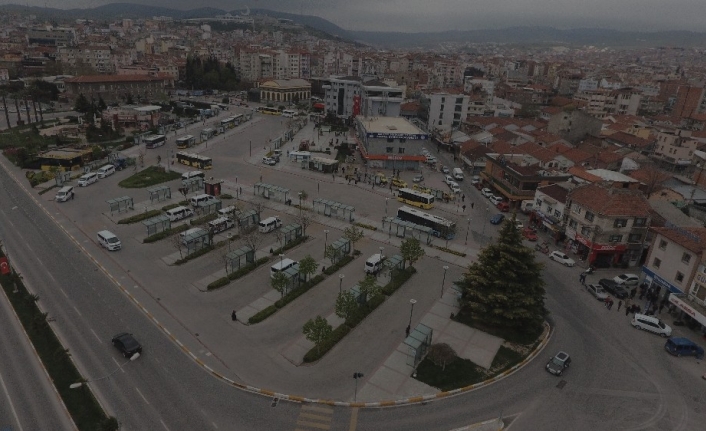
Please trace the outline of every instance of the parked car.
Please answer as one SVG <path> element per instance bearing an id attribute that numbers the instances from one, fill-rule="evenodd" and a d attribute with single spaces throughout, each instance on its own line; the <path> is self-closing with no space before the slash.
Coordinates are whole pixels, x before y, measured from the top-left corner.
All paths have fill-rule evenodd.
<path id="1" fill-rule="evenodd" d="M 501 211 L 502 212 L 509 212 L 510 208 L 510 207 L 509 203 L 505 201 L 502 201 L 496 205 L 497 209 Z"/>
<path id="2" fill-rule="evenodd" d="M 575 265 L 575 261 L 562 252 L 557 250 L 553 251 L 549 254 L 550 261 L 551 260 L 552 260 L 562 264 L 568 267 L 572 267 Z"/>
<path id="3" fill-rule="evenodd" d="M 414 183 L 418 183 L 424 181 L 424 176 L 422 174 L 418 174 L 413 178 L 413 181 Z"/>
<path id="4" fill-rule="evenodd" d="M 135 339 L 133 335 L 129 333 L 121 333 L 114 336 L 111 341 L 113 345 L 122 353 L 125 358 L 130 358 L 136 353 L 142 353 L 142 347 L 139 342 Z"/>
<path id="5" fill-rule="evenodd" d="M 621 285 L 617 284 L 614 280 L 610 279 L 600 279 L 598 283 L 602 287 L 608 292 L 616 297 L 620 299 L 624 299 L 628 296 L 628 292 Z"/>
<path id="6" fill-rule="evenodd" d="M 622 274 L 613 278 L 614 281 L 619 284 L 623 286 L 635 286 L 639 283 L 639 279 L 638 275 L 632 274 Z"/>
<path id="7" fill-rule="evenodd" d="M 491 217 L 490 222 L 492 224 L 497 225 L 501 224 L 504 220 L 505 219 L 505 215 L 500 213 Z"/>
<path id="8" fill-rule="evenodd" d="M 704 349 L 687 338 L 679 337 L 674 337 L 667 340 L 665 344 L 665 350 L 671 354 L 678 357 L 685 356 L 694 356 L 700 360 L 704 358 Z"/>
<path id="9" fill-rule="evenodd" d="M 451 183 L 455 183 L 454 179 L 449 175 L 446 175 L 444 179 L 444 183 L 447 183 L 445 184 L 450 185 Z"/>
<path id="10" fill-rule="evenodd" d="M 663 337 L 667 337 L 671 336 L 672 332 L 672 328 L 661 321 L 659 318 L 638 313 L 634 315 L 631 321 L 632 326 L 639 329 L 655 333 Z"/>
<path id="11" fill-rule="evenodd" d="M 475 185 L 479 183 L 480 183 L 480 177 L 478 175 L 474 175 L 471 180 L 471 184 Z"/>
<path id="12" fill-rule="evenodd" d="M 264 164 L 272 166 L 277 164 L 276 160 L 270 157 L 263 157 L 262 161 L 263 163 Z"/>
<path id="13" fill-rule="evenodd" d="M 526 239 L 530 241 L 537 241 L 538 239 L 536 232 L 532 229 L 528 227 L 522 230 L 522 234 L 525 238 Z"/>
<path id="14" fill-rule="evenodd" d="M 489 197 L 488 197 L 491 203 L 496 206 L 503 201 L 503 198 L 493 195 Z"/>
<path id="15" fill-rule="evenodd" d="M 519 220 L 515 220 L 515 224 L 518 230 L 519 228 L 520 230 L 524 228 L 524 224 Z"/>
<path id="16" fill-rule="evenodd" d="M 586 284 L 585 287 L 588 292 L 598 300 L 601 301 L 605 301 L 605 300 L 608 296 L 607 292 L 599 285 L 595 284 Z"/>
<path id="17" fill-rule="evenodd" d="M 444 174 L 448 174 L 450 173 L 450 169 L 446 166 L 444 166 L 446 165 L 442 166 L 441 170 Z"/>
<path id="18" fill-rule="evenodd" d="M 482 195 L 487 198 L 489 198 L 494 195 L 492 191 L 488 188 L 483 188 L 481 191 Z"/>
<path id="19" fill-rule="evenodd" d="M 564 370 L 570 366 L 571 359 L 568 353 L 561 351 L 559 351 L 556 355 L 549 360 L 545 367 L 546 370 L 552 374 L 557 376 L 561 376 Z"/>

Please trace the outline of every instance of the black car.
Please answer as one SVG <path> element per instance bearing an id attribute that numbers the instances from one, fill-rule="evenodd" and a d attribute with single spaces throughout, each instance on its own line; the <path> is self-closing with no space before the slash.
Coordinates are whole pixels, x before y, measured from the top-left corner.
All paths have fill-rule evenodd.
<path id="1" fill-rule="evenodd" d="M 112 337 L 112 344 L 122 353 L 125 358 L 130 358 L 136 353 L 142 353 L 142 347 L 139 342 L 135 339 L 133 335 L 128 333 L 121 333 Z"/>
<path id="2" fill-rule="evenodd" d="M 616 282 L 611 279 L 600 279 L 599 284 L 604 290 L 610 293 L 619 299 L 624 299 L 628 297 L 628 291 L 626 290 Z"/>
<path id="3" fill-rule="evenodd" d="M 571 359 L 568 353 L 561 351 L 559 351 L 556 355 L 549 360 L 545 367 L 546 370 L 552 374 L 557 376 L 561 376 L 564 370 L 570 366 Z"/>

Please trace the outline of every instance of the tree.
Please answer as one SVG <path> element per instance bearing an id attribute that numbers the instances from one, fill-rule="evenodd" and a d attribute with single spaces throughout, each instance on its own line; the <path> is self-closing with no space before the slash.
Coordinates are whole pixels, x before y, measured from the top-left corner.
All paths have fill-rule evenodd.
<path id="1" fill-rule="evenodd" d="M 325 258 L 329 258 L 332 264 L 335 264 L 340 258 L 340 253 L 341 255 L 340 249 L 335 247 L 331 244 L 328 244 L 325 250 L 324 256 Z"/>
<path id="2" fill-rule="evenodd" d="M 309 277 L 315 273 L 319 265 L 313 257 L 309 255 L 299 261 L 299 270 L 300 274 L 304 275 L 305 281 L 307 281 Z"/>
<path id="3" fill-rule="evenodd" d="M 539 330 L 547 314 L 544 302 L 545 289 L 541 272 L 543 265 L 535 261 L 535 255 L 533 250 L 523 245 L 522 237 L 515 224 L 515 216 L 509 222 L 502 225 L 497 241 L 483 249 L 479 255 L 478 260 L 470 265 L 462 280 L 454 283 L 462 289 L 461 313 L 470 312 L 473 319 L 487 325 L 497 327 L 512 328 L 527 333 Z"/>
<path id="4" fill-rule="evenodd" d="M 101 112 L 107 109 L 107 106 L 104 100 L 103 100 L 102 96 L 99 96 L 99 99 L 97 104 L 96 107 L 99 112 Z"/>
<path id="5" fill-rule="evenodd" d="M 327 321 L 327 320 L 319 315 L 317 315 L 315 319 L 310 319 L 303 325 L 303 332 L 307 340 L 311 341 L 316 345 L 318 354 L 320 343 L 328 338 L 332 332 L 332 326 Z"/>
<path id="6" fill-rule="evenodd" d="M 362 300 L 362 302 L 367 302 L 369 298 L 372 298 L 376 296 L 381 293 L 382 288 L 377 283 L 377 278 L 373 275 L 367 275 L 364 279 L 358 283 Z"/>
<path id="7" fill-rule="evenodd" d="M 256 253 L 258 248 L 261 244 L 264 238 L 262 234 L 255 228 L 251 228 L 251 230 L 241 235 L 244 244 L 253 250 L 253 259 L 257 261 Z"/>
<path id="8" fill-rule="evenodd" d="M 402 242 L 400 248 L 400 252 L 405 262 L 409 261 L 410 266 L 412 266 L 420 259 L 426 254 L 420 243 L 418 239 L 412 238 L 408 238 Z"/>
<path id="9" fill-rule="evenodd" d="M 443 372 L 445 370 L 445 366 L 450 363 L 457 359 L 457 355 L 451 346 L 446 343 L 438 343 L 430 346 L 429 353 L 428 351 L 427 357 L 430 361 L 436 365 L 441 367 Z"/>
<path id="10" fill-rule="evenodd" d="M 90 102 L 89 102 L 85 96 L 81 93 L 78 97 L 75 102 L 74 109 L 76 111 L 84 114 L 88 112 L 90 110 L 91 106 Z"/>
<path id="11" fill-rule="evenodd" d="M 301 214 L 295 217 L 295 221 L 302 227 L 302 234 L 306 236 L 306 231 L 309 226 L 313 223 L 314 219 L 312 216 L 306 213 L 302 212 L 299 213 Z"/>
<path id="12" fill-rule="evenodd" d="M 637 171 L 632 174 L 645 184 L 645 188 L 644 192 L 648 200 L 652 194 L 662 188 L 663 183 L 670 178 L 668 174 L 663 171 L 653 162 L 642 167 Z M 699 186 L 700 174 L 697 174 L 694 179 L 697 187 Z"/>
<path id="13" fill-rule="evenodd" d="M 180 259 L 183 259 L 183 252 L 182 252 L 184 244 L 183 245 L 182 239 L 179 233 L 175 233 L 175 234 L 171 236 L 170 241 L 173 247 L 177 249 L 178 250 L 180 255 Z"/>
<path id="14" fill-rule="evenodd" d="M 335 308 L 335 312 L 338 317 L 347 320 L 352 316 L 352 314 L 360 307 L 354 295 L 349 291 L 341 291 L 336 299 Z"/>
<path id="15" fill-rule="evenodd" d="M 363 230 L 354 226 L 350 226 L 344 230 L 343 236 L 350 241 L 352 246 L 352 250 L 354 250 L 355 244 L 357 242 L 363 238 L 364 234 Z"/>
<path id="16" fill-rule="evenodd" d="M 283 296 L 289 283 L 289 278 L 282 271 L 278 271 L 280 272 L 275 273 L 273 277 L 271 277 L 271 284 L 273 288 L 277 291 Z"/>

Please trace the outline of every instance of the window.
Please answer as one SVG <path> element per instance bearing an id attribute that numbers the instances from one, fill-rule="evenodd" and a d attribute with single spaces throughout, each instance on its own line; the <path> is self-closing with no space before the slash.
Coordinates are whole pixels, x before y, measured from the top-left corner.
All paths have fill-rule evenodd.
<path id="1" fill-rule="evenodd" d="M 387 138 L 387 142 L 390 143 L 394 142 L 394 138 Z"/>
<path id="2" fill-rule="evenodd" d="M 553 210 L 553 208 L 549 206 L 547 206 L 546 212 L 548 213 L 546 214 L 551 214 Z"/>
<path id="3" fill-rule="evenodd" d="M 554 213 L 554 217 L 559 218 L 561 218 L 561 212 L 559 210 L 555 210 Z"/>
<path id="4" fill-rule="evenodd" d="M 536 203 L 535 204 L 537 209 L 541 208 L 542 204 L 543 201 L 540 199 L 536 199 Z"/>
<path id="5" fill-rule="evenodd" d="M 577 226 L 577 222 L 573 219 L 569 221 L 569 227 L 573 229 L 576 229 Z"/>
<path id="6" fill-rule="evenodd" d="M 401 143 L 406 143 L 406 138 L 400 138 L 399 141 Z"/>
<path id="7" fill-rule="evenodd" d="M 653 267 L 658 268 L 659 268 L 661 264 L 661 260 L 658 258 L 654 258 L 653 263 Z"/>
<path id="8" fill-rule="evenodd" d="M 609 238 L 609 242 L 621 242 L 623 237 L 623 235 L 611 235 Z"/>
<path id="9" fill-rule="evenodd" d="M 659 249 L 664 250 L 666 250 L 667 246 L 667 242 L 664 240 L 660 240 L 659 247 Z"/>
<path id="10" fill-rule="evenodd" d="M 691 255 L 690 254 L 685 252 L 682 257 L 681 259 L 682 263 L 689 264 L 691 257 Z"/>
<path id="11" fill-rule="evenodd" d="M 677 271 L 675 278 L 676 281 L 680 283 L 682 283 L 684 279 L 684 274 L 680 273 L 682 272 Z"/>
<path id="12" fill-rule="evenodd" d="M 581 230 L 581 234 L 584 235 L 590 235 L 591 233 L 591 228 L 589 227 L 582 227 Z"/>
<path id="13" fill-rule="evenodd" d="M 628 238 L 628 242 L 631 243 L 636 243 L 640 242 L 642 235 L 640 234 L 630 234 Z"/>
<path id="14" fill-rule="evenodd" d="M 398 150 L 399 155 L 400 154 L 403 154 L 405 152 L 405 148 L 404 147 L 400 147 Z"/>
<path id="15" fill-rule="evenodd" d="M 614 226 L 615 228 L 619 228 L 626 227 L 627 225 L 627 219 L 616 219 L 614 222 Z"/>
<path id="16" fill-rule="evenodd" d="M 594 219 L 594 214 L 591 212 L 587 211 L 585 214 L 585 219 L 592 222 Z"/>
<path id="17" fill-rule="evenodd" d="M 386 147 L 386 153 L 393 153 L 394 148 L 392 147 Z"/>
<path id="18" fill-rule="evenodd" d="M 646 223 L 647 219 L 645 218 L 636 218 L 635 217 L 633 226 L 636 227 L 642 227 L 646 226 Z"/>

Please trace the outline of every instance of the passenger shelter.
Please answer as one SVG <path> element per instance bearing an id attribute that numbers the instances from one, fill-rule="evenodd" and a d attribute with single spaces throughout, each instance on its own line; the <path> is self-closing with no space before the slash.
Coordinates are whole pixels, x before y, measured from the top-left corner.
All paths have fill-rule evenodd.
<path id="1" fill-rule="evenodd" d="M 121 212 L 125 212 L 134 209 L 134 204 L 132 198 L 128 196 L 123 196 L 123 197 L 112 199 L 105 201 L 109 204 L 111 215 L 116 212 L 120 213 Z"/>
<path id="2" fill-rule="evenodd" d="M 168 215 L 164 214 L 150 218 L 142 222 L 145 227 L 146 225 L 147 233 L 148 237 L 171 228 L 171 222 Z"/>
<path id="3" fill-rule="evenodd" d="M 313 199 L 313 208 L 315 212 L 327 216 L 340 219 L 351 222 L 354 220 L 353 214 L 356 209 L 352 206 L 330 200 L 319 198 Z"/>
<path id="4" fill-rule="evenodd" d="M 171 191 L 170 187 L 166 185 L 161 185 L 163 186 L 158 186 L 147 189 L 150 196 L 150 202 L 157 201 L 162 201 L 167 199 L 171 199 Z"/>
<path id="5" fill-rule="evenodd" d="M 230 273 L 237 271 L 242 267 L 247 264 L 254 263 L 255 259 L 254 260 L 255 252 L 249 247 L 245 246 L 235 250 L 231 251 L 226 254 L 226 273 L 229 273 L 228 269 L 230 268 Z"/>
<path id="6" fill-rule="evenodd" d="M 289 200 L 289 189 L 284 188 L 266 183 L 258 182 L 254 186 L 254 195 L 260 196 L 266 199 L 272 199 L 281 202 L 285 203 Z"/>

